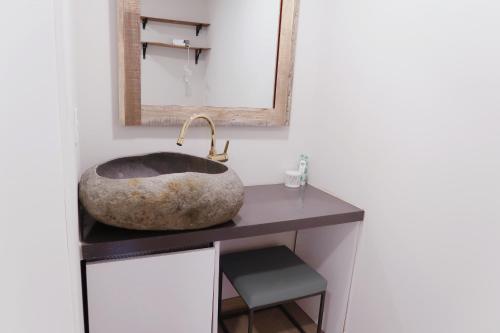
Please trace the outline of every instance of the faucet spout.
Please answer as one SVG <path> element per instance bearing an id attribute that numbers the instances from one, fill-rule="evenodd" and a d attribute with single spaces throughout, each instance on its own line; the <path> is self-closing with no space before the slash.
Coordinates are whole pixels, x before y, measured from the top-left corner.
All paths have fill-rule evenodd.
<path id="1" fill-rule="evenodd" d="M 228 161 L 228 155 L 227 153 L 229 142 L 228 140 L 223 154 L 217 154 L 216 147 L 216 130 L 215 125 L 211 119 L 211 118 L 206 115 L 202 114 L 195 114 L 185 121 L 182 127 L 177 140 L 177 145 L 182 146 L 184 142 L 185 135 L 188 129 L 192 122 L 196 119 L 203 119 L 207 121 L 209 125 L 211 132 L 211 141 L 209 153 L 207 158 L 215 161 L 224 162 Z"/>

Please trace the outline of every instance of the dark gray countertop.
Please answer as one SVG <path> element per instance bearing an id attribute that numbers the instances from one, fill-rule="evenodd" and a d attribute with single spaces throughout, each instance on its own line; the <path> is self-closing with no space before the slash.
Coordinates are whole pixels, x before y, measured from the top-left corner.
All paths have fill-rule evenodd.
<path id="1" fill-rule="evenodd" d="M 82 245 L 82 256 L 83 260 L 93 261 L 164 252 L 178 249 L 202 246 L 218 241 L 255 236 L 325 226 L 360 221 L 364 219 L 364 211 L 350 204 L 324 192 L 310 185 L 297 189 L 289 189 L 282 184 L 245 187 L 245 197 L 244 204 L 237 217 L 227 223 L 211 228 L 198 230 L 167 232 L 145 231 L 136 231 L 116 228 L 99 223 L 91 217 L 82 209 L 80 215 L 80 225 Z"/>

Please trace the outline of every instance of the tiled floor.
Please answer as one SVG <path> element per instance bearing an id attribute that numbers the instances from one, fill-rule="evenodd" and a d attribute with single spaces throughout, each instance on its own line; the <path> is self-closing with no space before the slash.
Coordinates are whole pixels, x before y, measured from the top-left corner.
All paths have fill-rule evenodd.
<path id="1" fill-rule="evenodd" d="M 300 332 L 279 308 L 272 308 L 271 309 L 259 311 L 255 313 L 254 324 L 254 333 L 300 333 Z M 316 333 L 316 325 L 312 319 L 299 307 L 294 303 L 289 303 L 286 307 L 291 315 L 299 322 L 306 333 Z M 248 318 L 245 314 L 240 316 L 229 318 L 224 321 L 225 324 L 230 333 L 248 333 Z M 246 308 L 240 298 L 234 298 L 229 300 L 225 300 L 222 307 L 224 313 L 238 312 Z M 224 333 L 221 327 L 219 327 L 219 333 Z"/>

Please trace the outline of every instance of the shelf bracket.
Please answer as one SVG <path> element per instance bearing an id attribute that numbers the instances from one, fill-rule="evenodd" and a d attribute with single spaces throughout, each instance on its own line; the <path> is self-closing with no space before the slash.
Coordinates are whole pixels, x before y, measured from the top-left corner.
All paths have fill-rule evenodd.
<path id="1" fill-rule="evenodd" d="M 148 43 L 142 43 L 143 59 L 147 58 L 146 57 L 146 53 L 148 45 Z"/>
<path id="2" fill-rule="evenodd" d="M 201 53 L 202 53 L 202 49 L 196 49 L 195 52 L 195 63 L 197 66 L 199 58 Z"/>
<path id="3" fill-rule="evenodd" d="M 144 31 L 148 22 L 148 18 L 142 18 L 142 25 Z"/>
<path id="4" fill-rule="evenodd" d="M 196 36 L 199 36 L 199 34 L 203 26 L 202 24 L 198 24 L 197 26 L 196 24 Z"/>

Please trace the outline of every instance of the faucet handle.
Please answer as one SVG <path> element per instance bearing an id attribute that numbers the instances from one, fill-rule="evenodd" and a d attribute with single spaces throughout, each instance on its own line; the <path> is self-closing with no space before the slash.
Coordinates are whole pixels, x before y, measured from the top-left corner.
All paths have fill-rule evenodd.
<path id="1" fill-rule="evenodd" d="M 226 141 L 224 152 L 219 154 L 209 154 L 208 158 L 212 160 L 220 162 L 224 162 L 228 161 L 228 155 L 227 153 L 229 145 L 229 141 Z"/>

